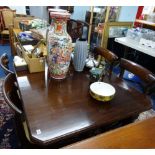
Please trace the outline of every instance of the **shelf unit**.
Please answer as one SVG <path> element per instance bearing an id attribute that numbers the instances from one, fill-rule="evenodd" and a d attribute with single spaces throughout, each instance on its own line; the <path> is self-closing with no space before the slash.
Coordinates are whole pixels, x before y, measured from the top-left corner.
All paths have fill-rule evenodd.
<path id="1" fill-rule="evenodd" d="M 111 27 L 124 27 L 131 28 L 133 26 L 133 22 L 117 22 L 113 22 L 109 20 L 110 16 L 110 11 L 111 7 L 109 6 L 107 6 L 106 9 L 103 20 L 103 29 L 98 32 L 93 31 L 92 29 L 94 25 L 94 7 L 91 7 L 90 22 L 89 22 L 90 24 L 88 38 L 88 43 L 90 43 L 90 40 L 92 39 L 90 39 L 94 32 L 97 33 L 97 37 L 98 35 L 100 39 L 100 43 L 99 43 L 101 47 L 107 48 L 109 33 L 110 26 Z M 116 18 L 115 20 L 117 21 L 118 15 L 120 11 L 120 7 L 117 13 Z M 96 25 L 98 24 L 97 22 Z M 102 18 L 101 16 L 100 18 Z"/>
<path id="2" fill-rule="evenodd" d="M 155 23 L 153 22 L 151 22 L 149 21 L 136 19 L 135 22 L 136 22 L 147 25 L 155 27 Z"/>
<path id="3" fill-rule="evenodd" d="M 155 30 L 155 23 L 153 22 L 144 20 L 136 19 L 135 22 L 141 24 L 141 28 L 142 27 L 150 29 Z"/>

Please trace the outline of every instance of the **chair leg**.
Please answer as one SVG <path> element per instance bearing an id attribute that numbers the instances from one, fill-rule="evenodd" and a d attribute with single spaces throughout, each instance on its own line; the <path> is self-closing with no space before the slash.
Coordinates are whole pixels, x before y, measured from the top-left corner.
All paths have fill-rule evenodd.
<path id="1" fill-rule="evenodd" d="M 2 47 L 4 44 L 4 38 L 2 34 L 1 36 L 1 41 Z"/>
<path id="2" fill-rule="evenodd" d="M 17 133 L 21 146 L 22 150 L 24 148 L 31 148 L 31 145 L 29 141 L 28 141 L 26 136 L 25 133 L 23 126 L 23 125 L 20 118 L 16 115 L 15 116 L 15 124 Z"/>
<path id="3" fill-rule="evenodd" d="M 9 39 L 6 38 L 9 36 L 1 34 L 1 43 L 2 47 L 6 42 L 8 40 L 9 42 Z"/>

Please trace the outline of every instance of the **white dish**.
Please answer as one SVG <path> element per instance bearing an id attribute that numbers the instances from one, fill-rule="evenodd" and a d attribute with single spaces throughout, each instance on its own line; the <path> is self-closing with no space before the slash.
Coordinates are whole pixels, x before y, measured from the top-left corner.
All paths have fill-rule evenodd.
<path id="1" fill-rule="evenodd" d="M 107 83 L 103 82 L 95 82 L 91 84 L 90 87 L 90 93 L 92 97 L 98 100 L 103 101 L 107 101 L 111 100 L 114 96 L 115 92 L 116 92 L 114 87 L 111 85 Z"/>

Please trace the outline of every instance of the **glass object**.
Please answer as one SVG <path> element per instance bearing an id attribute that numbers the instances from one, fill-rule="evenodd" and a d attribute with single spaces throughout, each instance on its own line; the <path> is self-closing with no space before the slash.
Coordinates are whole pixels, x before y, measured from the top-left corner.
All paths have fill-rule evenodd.
<path id="1" fill-rule="evenodd" d="M 126 37 L 129 39 L 131 39 L 131 40 L 139 42 L 142 36 L 141 29 L 137 28 L 131 28 L 133 29 L 128 29 Z"/>
<path id="2" fill-rule="evenodd" d="M 121 37 L 125 37 L 128 30 L 128 28 L 123 26 L 115 27 L 117 26 L 113 26 L 109 28 L 109 38 L 114 38 Z"/>
<path id="3" fill-rule="evenodd" d="M 52 23 L 51 28 L 48 33 L 47 37 L 47 41 L 48 59 L 47 57 L 49 72 L 51 77 L 55 79 L 63 79 L 65 78 L 69 68 L 71 58 L 72 46 L 72 40 L 66 30 L 67 19 L 69 19 L 70 15 L 69 13 L 65 12 L 51 12 L 50 15 L 52 19 Z"/>

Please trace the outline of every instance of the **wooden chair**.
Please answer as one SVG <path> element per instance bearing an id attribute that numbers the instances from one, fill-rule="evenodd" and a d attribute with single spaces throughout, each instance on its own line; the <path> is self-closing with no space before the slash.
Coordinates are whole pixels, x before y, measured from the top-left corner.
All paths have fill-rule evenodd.
<path id="1" fill-rule="evenodd" d="M 108 63 L 109 67 L 108 71 L 111 75 L 114 66 L 118 63 L 118 56 L 116 55 L 112 52 L 107 49 L 100 47 L 95 47 L 93 52 L 95 56 L 96 55 L 99 55 L 105 59 L 106 63 Z"/>
<path id="2" fill-rule="evenodd" d="M 20 137 L 23 144 L 23 145 L 27 144 L 27 139 L 29 139 L 28 133 L 28 131 L 25 120 L 23 114 L 23 109 L 20 97 L 20 93 L 18 89 L 18 86 L 16 78 L 15 73 L 10 70 L 9 71 L 8 63 L 9 65 L 8 55 L 5 53 L 1 55 L 0 60 L 0 65 L 2 68 L 6 76 L 5 79 L 2 80 L 2 92 L 0 92 L 0 93 L 4 94 L 1 96 L 3 96 L 6 102 L 10 107 L 16 114 L 15 116 L 16 124 L 17 127 L 19 131 L 17 131 L 19 134 L 19 139 Z M 24 138 L 25 135 L 24 135 L 26 131 L 26 137 L 25 136 Z M 20 124 L 21 120 L 23 122 Z M 26 138 L 27 136 L 28 138 Z M 14 104 L 15 103 L 17 104 Z"/>
<path id="3" fill-rule="evenodd" d="M 3 70 L 5 74 L 6 75 L 10 73 L 12 73 L 13 75 L 14 72 L 10 70 L 9 69 L 9 65 L 8 67 L 9 62 L 8 55 L 5 53 L 1 55 L 0 58 L 0 65 Z"/>
<path id="4" fill-rule="evenodd" d="M 88 27 L 88 24 L 82 21 L 78 20 L 71 19 L 67 21 L 67 31 L 71 37 L 73 42 L 76 42 L 77 39 L 82 37 L 83 33 L 83 30 L 84 26 Z M 86 37 L 85 39 L 87 39 Z"/>
<path id="5" fill-rule="evenodd" d="M 1 10 L 3 9 L 0 9 L 0 33 L 4 28 L 4 22 L 2 16 L 2 11 Z"/>
<path id="6" fill-rule="evenodd" d="M 21 114 L 22 114 L 22 111 L 19 107 L 22 105 L 15 105 L 14 102 L 20 103 L 21 104 L 20 98 L 17 92 L 17 88 L 15 84 L 16 83 L 16 79 L 15 74 L 10 73 L 5 77 L 3 85 L 3 91 L 4 97 L 7 103 L 16 113 Z"/>
<path id="7" fill-rule="evenodd" d="M 121 57 L 120 64 L 120 73 L 119 77 L 122 78 L 123 78 L 123 77 L 125 70 L 127 70 L 132 73 L 136 75 L 141 79 L 143 83 L 138 83 L 141 87 L 144 93 L 150 95 L 155 91 L 155 76 L 152 72 L 140 65 L 136 63 L 126 59 L 122 58 Z M 152 109 L 145 111 L 139 114 L 138 118 L 134 121 L 141 121 L 155 116 L 155 111 Z"/>
<path id="8" fill-rule="evenodd" d="M 2 46 L 6 40 L 9 40 L 9 26 L 12 25 L 13 25 L 14 15 L 15 17 L 16 11 L 17 10 L 5 9 L 1 9 L 0 12 L 1 20 L 2 22 L 0 23 L 3 23 L 1 27 L 2 27 L 1 30 L 0 35 L 1 33 L 1 40 Z"/>
<path id="9" fill-rule="evenodd" d="M 0 32 L 3 30 L 4 26 L 4 21 L 2 15 L 2 10 L 5 9 L 11 9 L 7 6 L 0 6 Z"/>
<path id="10" fill-rule="evenodd" d="M 127 70 L 132 73 L 138 76 L 143 82 L 144 83 L 140 83 L 140 84 L 142 88 L 144 93 L 149 94 L 151 94 L 153 90 L 155 87 L 155 76 L 152 72 L 140 65 L 136 63 L 126 59 L 122 58 L 121 57 L 120 64 L 120 73 L 119 77 L 122 78 L 123 78 L 123 77 L 125 70 Z"/>
<path id="11" fill-rule="evenodd" d="M 29 137 L 27 124 L 26 124 L 22 106 L 22 102 L 20 98 L 20 94 L 18 88 L 17 89 L 15 82 L 16 84 L 16 78 L 15 74 L 10 73 L 5 77 L 2 88 L 3 95 L 4 93 L 4 98 L 6 102 L 11 108 L 15 113 L 15 118 L 17 130 L 17 133 L 22 144 L 22 147 L 29 146 L 31 145 L 31 142 Z"/>

